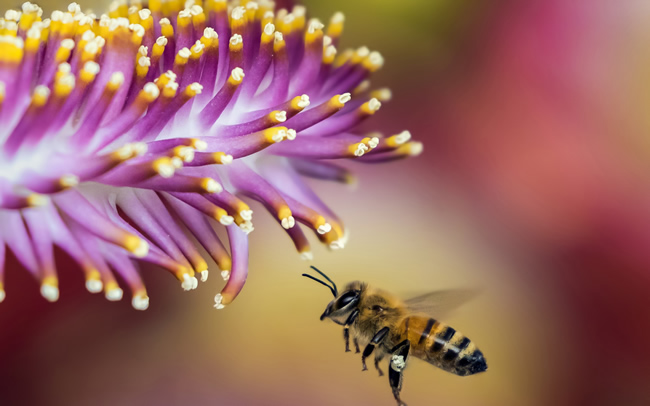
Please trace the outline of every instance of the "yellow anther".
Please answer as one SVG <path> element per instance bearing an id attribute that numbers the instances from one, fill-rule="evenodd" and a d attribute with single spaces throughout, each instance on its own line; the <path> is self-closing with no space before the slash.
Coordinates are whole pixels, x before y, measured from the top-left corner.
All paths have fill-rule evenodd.
<path id="1" fill-rule="evenodd" d="M 140 56 L 137 61 L 136 66 L 136 74 L 138 78 L 144 78 L 147 76 L 151 63 L 149 58 L 145 56 Z"/>
<path id="2" fill-rule="evenodd" d="M 238 68 L 233 69 L 233 70 L 228 80 L 228 83 L 232 86 L 239 86 L 242 82 L 245 75 L 242 69 L 238 67 Z"/>
<path id="3" fill-rule="evenodd" d="M 153 28 L 153 17 L 152 17 L 150 12 L 149 11 L 148 15 L 149 16 L 144 19 L 141 18 L 148 13 L 142 13 L 149 10 L 142 10 L 139 12 L 140 18 L 140 24 L 145 30 L 146 31 L 151 31 Z"/>
<path id="4" fill-rule="evenodd" d="M 300 95 L 302 96 L 297 96 L 293 98 L 290 105 L 292 110 L 297 111 L 302 111 L 302 110 L 310 105 L 309 97 L 306 95 Z"/>
<path id="5" fill-rule="evenodd" d="M 26 201 L 28 206 L 31 207 L 39 207 L 43 206 L 48 203 L 48 198 L 45 196 L 40 194 L 34 193 L 26 197 Z"/>
<path id="6" fill-rule="evenodd" d="M 45 277 L 41 282 L 41 295 L 46 299 L 51 302 L 56 302 L 59 298 L 59 281 L 56 276 L 51 275 Z"/>
<path id="7" fill-rule="evenodd" d="M 381 106 L 381 102 L 379 102 L 376 98 L 372 98 L 367 102 L 365 103 L 359 108 L 361 113 L 365 115 L 372 115 L 377 111 L 379 110 Z"/>
<path id="8" fill-rule="evenodd" d="M 177 157 L 181 158 L 184 162 L 190 162 L 193 160 L 194 156 L 194 149 L 190 147 L 184 145 L 180 145 L 172 149 L 172 154 Z"/>
<path id="9" fill-rule="evenodd" d="M 188 61 L 191 54 L 190 50 L 186 48 L 184 48 L 180 50 L 179 51 L 176 55 L 174 63 L 175 66 L 184 66 Z"/>
<path id="10" fill-rule="evenodd" d="M 368 149 L 369 149 L 367 145 L 363 142 L 359 142 L 351 145 L 348 148 L 348 152 L 352 155 L 358 157 L 363 156 Z"/>
<path id="11" fill-rule="evenodd" d="M 323 49 L 323 56 L 322 60 L 324 64 L 329 65 L 333 63 L 337 54 L 337 50 L 336 49 L 333 45 L 329 45 Z"/>
<path id="12" fill-rule="evenodd" d="M 323 216 L 319 215 L 317 215 L 317 216 L 311 219 L 311 221 L 312 227 L 320 233 L 325 233 L 322 231 L 326 230 L 330 230 L 328 229 L 330 228 L 324 229 L 327 224 L 328 224 L 326 220 Z"/>
<path id="13" fill-rule="evenodd" d="M 273 127 L 267 129 L 263 132 L 265 140 L 267 143 L 271 144 L 279 142 L 286 138 L 287 132 L 287 127 Z"/>
<path id="14" fill-rule="evenodd" d="M 223 218 L 228 216 L 228 214 L 226 210 L 222 208 L 217 206 L 213 206 L 213 213 L 212 215 L 217 221 L 221 222 Z"/>
<path id="15" fill-rule="evenodd" d="M 415 156 L 420 155 L 423 151 L 423 143 L 415 141 L 413 142 L 408 142 L 402 145 L 395 150 L 398 155 L 402 155 Z"/>
<path id="16" fill-rule="evenodd" d="M 386 88 L 381 88 L 383 89 L 378 89 L 370 93 L 370 97 L 373 97 L 377 99 L 382 102 L 386 102 L 391 100 L 392 98 L 392 93 L 390 89 Z"/>
<path id="17" fill-rule="evenodd" d="M 55 82 L 54 89 L 55 95 L 59 98 L 65 98 L 71 93 L 75 86 L 75 78 L 73 74 L 68 74 L 63 76 Z"/>
<path id="18" fill-rule="evenodd" d="M 43 278 L 41 282 L 41 286 L 48 286 L 57 288 L 59 284 L 58 278 L 55 276 L 51 275 Z"/>
<path id="19" fill-rule="evenodd" d="M 356 96 L 357 95 L 364 93 L 370 88 L 370 81 L 368 80 L 363 80 L 352 92 L 352 94 Z"/>
<path id="20" fill-rule="evenodd" d="M 167 38 L 172 38 L 174 35 L 174 29 L 170 21 L 166 18 L 164 18 L 160 20 L 161 32 L 162 35 Z"/>
<path id="21" fill-rule="evenodd" d="M 202 42 L 198 41 L 191 47 L 190 51 L 191 53 L 190 58 L 193 60 L 199 60 L 202 55 L 205 49 L 205 45 Z"/>
<path id="22" fill-rule="evenodd" d="M 167 44 L 167 39 L 164 37 L 159 37 L 154 44 L 152 50 L 152 54 L 151 59 L 157 61 L 158 61 L 163 54 L 166 46 Z"/>
<path id="23" fill-rule="evenodd" d="M 286 111 L 280 111 L 277 110 L 270 112 L 267 116 L 270 122 L 274 124 L 285 122 L 287 117 L 286 116 Z"/>
<path id="24" fill-rule="evenodd" d="M 119 286 L 115 280 L 110 280 L 105 282 L 104 286 L 104 290 L 106 298 L 111 301 L 117 301 L 122 299 L 123 293 L 122 289 Z"/>
<path id="25" fill-rule="evenodd" d="M 25 50 L 30 53 L 32 54 L 36 53 L 39 49 L 41 42 L 41 34 L 42 33 L 38 32 L 38 36 L 34 37 L 28 36 L 25 41 Z"/>
<path id="26" fill-rule="evenodd" d="M 160 96 L 160 91 L 157 86 L 153 83 L 147 83 L 139 93 L 137 99 L 141 100 L 145 104 L 149 104 L 156 100 Z"/>
<path id="27" fill-rule="evenodd" d="M 274 39 L 274 43 L 273 47 L 276 54 L 285 49 L 286 43 L 284 39 L 284 35 L 280 32 L 276 31 Z"/>
<path id="28" fill-rule="evenodd" d="M 34 90 L 32 98 L 32 102 L 33 106 L 37 107 L 41 107 L 46 104 L 49 98 L 50 94 L 50 90 L 47 86 L 39 85 Z"/>
<path id="29" fill-rule="evenodd" d="M 130 24 L 137 24 L 141 21 L 140 17 L 138 13 L 139 9 L 135 6 L 133 6 L 129 9 L 129 13 L 128 18 Z"/>
<path id="30" fill-rule="evenodd" d="M 218 182 L 211 178 L 201 178 L 200 184 L 202 189 L 206 192 L 209 193 L 219 193 L 224 190 L 223 189 L 223 188 Z"/>
<path id="31" fill-rule="evenodd" d="M 57 64 L 68 60 L 70 56 L 71 52 L 74 47 L 74 41 L 70 39 L 67 39 L 62 41 L 56 53 L 55 58 Z"/>
<path id="32" fill-rule="evenodd" d="M 364 67 L 371 72 L 374 72 L 380 69 L 384 65 L 384 60 L 381 54 L 377 52 L 371 52 L 368 56 L 363 59 L 362 63 Z"/>
<path id="33" fill-rule="evenodd" d="M 316 19 L 312 19 L 309 23 L 308 28 L 305 33 L 305 44 L 312 44 L 318 41 L 323 41 L 323 33 L 322 28 L 324 27 L 322 23 Z"/>
<path id="34" fill-rule="evenodd" d="M 277 209 L 278 217 L 281 220 L 292 216 L 292 212 L 290 208 L 285 204 L 283 204 Z"/>
<path id="35" fill-rule="evenodd" d="M 177 22 L 177 26 L 179 30 L 187 28 L 191 23 L 192 21 L 192 16 L 189 10 L 187 9 L 181 11 L 178 15 Z"/>
<path id="36" fill-rule="evenodd" d="M 233 156 L 229 155 L 224 152 L 216 152 L 212 154 L 212 155 L 214 162 L 218 164 L 222 164 L 226 165 L 231 163 L 233 160 Z"/>
<path id="37" fill-rule="evenodd" d="M 125 78 L 123 73 L 121 72 L 116 72 L 112 74 L 110 79 L 106 85 L 107 92 L 108 91 L 113 93 L 115 92 L 121 87 L 124 82 Z"/>
<path id="38" fill-rule="evenodd" d="M 21 16 L 19 23 L 19 29 L 22 31 L 27 31 L 31 28 L 33 24 L 37 19 L 38 17 L 36 13 L 23 13 Z"/>
<path id="39" fill-rule="evenodd" d="M 87 84 L 93 81 L 100 69 L 98 64 L 94 62 L 86 62 L 80 73 L 79 78 L 83 83 Z"/>
<path id="40" fill-rule="evenodd" d="M 263 31 L 261 39 L 262 44 L 268 44 L 274 41 L 275 39 L 275 25 L 270 22 L 266 24 L 265 24 L 263 28 Z"/>
<path id="41" fill-rule="evenodd" d="M 196 138 L 188 138 L 189 143 L 188 145 L 198 151 L 205 151 L 207 148 L 207 143 L 204 141 L 200 139 Z"/>
<path id="42" fill-rule="evenodd" d="M 133 30 L 131 33 L 131 41 L 134 46 L 138 47 L 141 45 L 145 32 L 144 28 L 140 25 L 139 24 L 135 24 L 131 26 Z"/>
<path id="43" fill-rule="evenodd" d="M 340 95 L 336 95 L 331 98 L 328 103 L 331 106 L 336 109 L 340 109 L 343 108 L 346 103 L 351 99 L 351 95 L 348 93 L 347 93 Z"/>
<path id="44" fill-rule="evenodd" d="M 242 5 L 246 7 L 246 12 L 247 22 L 251 22 L 255 21 L 259 7 L 256 1 L 249 1 Z"/>
<path id="45" fill-rule="evenodd" d="M 301 31 L 305 28 L 306 20 L 306 8 L 301 5 L 297 5 L 293 7 L 291 14 L 295 17 L 292 23 L 291 22 L 291 27 L 292 31 Z"/>
<path id="46" fill-rule="evenodd" d="M 344 27 L 344 22 L 345 18 L 343 14 L 337 11 L 332 17 L 328 26 L 326 35 L 334 39 L 338 38 L 340 37 Z"/>
<path id="47" fill-rule="evenodd" d="M 176 74 L 173 73 L 173 71 L 167 71 L 159 76 L 155 81 L 155 82 L 159 89 L 161 89 L 161 90 L 166 86 L 171 83 L 174 83 L 176 79 Z"/>
<path id="48" fill-rule="evenodd" d="M 165 178 L 169 178 L 169 177 L 173 176 L 175 169 L 174 163 L 172 158 L 168 157 L 161 157 L 155 160 L 154 160 L 152 164 L 152 168 L 161 176 Z"/>
<path id="49" fill-rule="evenodd" d="M 77 186 L 79 183 L 79 177 L 75 175 L 70 174 L 62 176 L 58 181 L 59 188 L 66 189 Z"/>
<path id="50" fill-rule="evenodd" d="M 208 270 L 208 265 L 206 261 L 201 257 L 197 255 L 195 255 L 190 259 L 191 261 L 193 266 L 196 273 L 200 273 Z"/>
<path id="51" fill-rule="evenodd" d="M 239 6 L 240 7 L 235 7 L 232 11 L 230 15 L 230 19 L 231 31 L 234 33 L 242 33 L 247 23 L 247 18 L 246 11 L 245 7 Z"/>
<path id="52" fill-rule="evenodd" d="M 174 82 L 169 82 L 163 87 L 162 92 L 164 98 L 169 99 L 175 97 L 178 89 L 178 83 Z"/>
<path id="53" fill-rule="evenodd" d="M 187 98 L 191 98 L 201 93 L 203 88 L 203 86 L 198 83 L 192 83 L 186 87 L 185 92 L 184 90 L 185 95 Z"/>
<path id="54" fill-rule="evenodd" d="M 86 288 L 92 293 L 97 293 L 101 292 L 103 288 L 103 284 L 101 278 L 101 274 L 97 270 L 92 267 L 92 264 L 86 264 L 83 266 L 86 274 Z"/>
<path id="55" fill-rule="evenodd" d="M 411 133 L 408 131 L 403 131 L 402 133 L 391 136 L 387 138 L 385 142 L 388 147 L 395 148 L 400 146 L 404 144 L 410 140 L 411 138 Z"/>
<path id="56" fill-rule="evenodd" d="M 237 53 L 242 51 L 243 47 L 243 39 L 240 34 L 236 34 L 231 37 L 231 38 L 229 42 L 229 49 L 231 53 Z"/>
<path id="57" fill-rule="evenodd" d="M 192 15 L 192 23 L 195 29 L 197 30 L 201 30 L 205 25 L 206 20 L 206 16 L 204 12 L 201 9 L 201 12 Z"/>
<path id="58" fill-rule="evenodd" d="M 275 15 L 272 10 L 268 9 L 261 14 L 261 25 L 262 29 L 266 28 L 268 24 L 273 24 L 275 20 Z M 260 10 L 262 9 L 260 6 Z"/>
<path id="59" fill-rule="evenodd" d="M 275 14 L 275 18 L 274 23 L 276 27 L 277 30 L 283 32 L 284 34 L 285 25 L 284 21 L 288 14 L 288 10 L 283 8 L 284 9 L 277 10 Z"/>

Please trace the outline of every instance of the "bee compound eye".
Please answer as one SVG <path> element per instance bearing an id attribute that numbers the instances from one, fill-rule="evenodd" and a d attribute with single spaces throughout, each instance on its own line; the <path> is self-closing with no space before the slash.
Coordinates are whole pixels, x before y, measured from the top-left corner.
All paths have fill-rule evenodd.
<path id="1" fill-rule="evenodd" d="M 347 292 L 341 296 L 338 302 L 340 308 L 347 306 L 350 303 L 358 296 L 355 292 Z"/>

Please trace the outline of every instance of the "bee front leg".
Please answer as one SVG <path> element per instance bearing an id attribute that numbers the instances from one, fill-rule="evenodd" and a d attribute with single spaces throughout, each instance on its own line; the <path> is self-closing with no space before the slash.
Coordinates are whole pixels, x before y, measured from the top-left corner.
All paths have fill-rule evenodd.
<path id="1" fill-rule="evenodd" d="M 384 327 L 376 333 L 368 345 L 366 346 L 362 355 L 362 366 L 363 364 L 362 372 L 367 370 L 365 359 L 373 353 L 375 346 L 382 342 L 387 336 L 389 331 L 389 327 Z"/>
<path id="2" fill-rule="evenodd" d="M 355 337 L 353 340 L 355 347 L 355 353 L 360 353 L 359 342 L 358 344 L 358 339 Z"/>
<path id="3" fill-rule="evenodd" d="M 398 402 L 398 406 L 407 406 L 400 398 L 400 392 L 402 387 L 403 369 L 405 368 L 410 348 L 410 341 L 407 339 L 395 346 L 391 351 L 392 355 L 389 367 L 389 380 L 395 400 Z"/>
<path id="4" fill-rule="evenodd" d="M 354 309 L 346 321 L 344 327 L 343 334 L 345 342 L 345 352 L 350 352 L 349 345 L 349 327 L 357 318 L 359 314 L 359 309 Z M 357 346 L 357 353 L 358 351 L 358 344 Z M 356 337 L 355 340 L 355 346 L 356 344 Z"/>

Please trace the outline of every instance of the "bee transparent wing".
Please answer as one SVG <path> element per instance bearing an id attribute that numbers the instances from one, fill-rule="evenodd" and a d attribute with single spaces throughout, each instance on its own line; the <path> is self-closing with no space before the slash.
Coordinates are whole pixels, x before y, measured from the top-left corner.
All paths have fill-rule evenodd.
<path id="1" fill-rule="evenodd" d="M 445 318 L 455 310 L 466 303 L 478 296 L 479 290 L 463 289 L 451 289 L 436 291 L 414 297 L 405 301 L 405 303 L 410 310 L 416 313 L 424 313 L 432 316 Z"/>

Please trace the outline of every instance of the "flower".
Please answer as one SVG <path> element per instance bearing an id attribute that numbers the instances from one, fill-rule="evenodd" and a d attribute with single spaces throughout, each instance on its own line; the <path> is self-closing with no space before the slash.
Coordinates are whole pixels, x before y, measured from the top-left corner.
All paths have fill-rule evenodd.
<path id="1" fill-rule="evenodd" d="M 5 247 L 11 250 L 21 264 L 41 283 L 41 295 L 51 302 L 60 296 L 53 247 L 59 246 L 82 267 L 89 292 L 104 292 L 108 300 L 121 300 L 123 293 L 114 274 L 119 274 L 131 290 L 133 307 L 144 311 L 150 302 L 138 269 L 138 260 L 152 263 L 171 272 L 189 291 L 208 278 L 208 265 L 193 240 L 201 245 L 217 265 L 227 283 L 215 299 L 217 309 L 233 301 L 242 288 L 247 276 L 248 247 L 247 234 L 253 231 L 252 211 L 242 196 L 261 202 L 287 233 L 304 259 L 312 259 L 308 241 L 297 222 L 314 231 L 320 240 L 333 249 L 345 246 L 345 230 L 341 222 L 304 183 L 300 175 L 338 181 L 349 179 L 349 172 L 328 160 L 348 158 L 364 162 L 390 161 L 419 153 L 422 147 L 406 131 L 390 137 L 354 134 L 351 129 L 374 114 L 391 95 L 387 90 L 369 91 L 368 77 L 384 64 L 381 55 L 364 47 L 336 54 L 345 18 L 337 12 L 326 27 L 317 19 L 306 20 L 305 7 L 275 10 L 272 1 L 229 3 L 224 0 L 207 0 L 202 6 L 189 1 L 182 10 L 180 1 L 151 0 L 145 9 L 140 1 L 112 3 L 108 14 L 82 13 L 79 4 L 71 3 L 65 12 L 55 10 L 49 19 L 42 19 L 42 9 L 27 1 L 21 11 L 9 10 L 0 22 L 0 299 L 5 297 L 3 282 Z M 214 230 L 218 222 L 226 228 L 232 257 Z"/>

